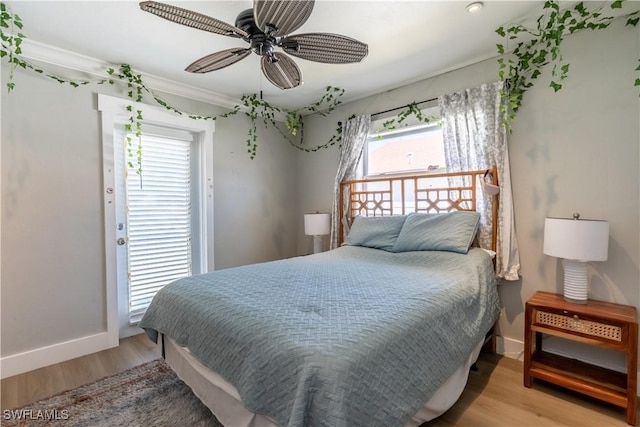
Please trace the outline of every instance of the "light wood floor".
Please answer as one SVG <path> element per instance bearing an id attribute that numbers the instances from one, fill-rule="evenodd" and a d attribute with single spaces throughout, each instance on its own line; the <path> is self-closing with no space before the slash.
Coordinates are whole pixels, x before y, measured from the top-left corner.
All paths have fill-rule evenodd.
<path id="1" fill-rule="evenodd" d="M 468 384 L 460 399 L 452 408 L 439 418 L 423 425 L 423 427 L 462 426 L 482 427 L 519 426 L 626 426 L 624 410 L 538 381 L 534 382 L 533 388 L 527 389 L 522 384 L 522 363 L 514 359 L 483 353 L 478 362 L 478 372 L 471 372 Z M 144 334 L 122 340 L 119 347 L 107 350 L 5 379 L 1 381 L 1 408 L 6 409 L 23 406 L 34 401 L 122 371 L 160 357 L 158 349 Z"/>
<path id="2" fill-rule="evenodd" d="M 8 409 L 20 407 L 46 397 L 93 382 L 101 378 L 118 373 L 160 357 L 160 352 L 154 343 L 143 334 L 120 340 L 120 345 L 117 347 L 32 371 L 3 379 L 0 384 L 1 404 L 1 409 Z"/>
<path id="3" fill-rule="evenodd" d="M 468 384 L 458 402 L 448 411 L 440 417 L 422 426 L 471 426 L 475 427 L 524 426 L 538 427 L 547 426 L 597 427 L 614 426 L 627 426 L 625 410 L 534 379 L 533 387 L 529 389 L 523 386 L 523 363 L 514 359 L 492 354 L 482 353 L 478 362 L 478 371 L 470 373 Z"/>

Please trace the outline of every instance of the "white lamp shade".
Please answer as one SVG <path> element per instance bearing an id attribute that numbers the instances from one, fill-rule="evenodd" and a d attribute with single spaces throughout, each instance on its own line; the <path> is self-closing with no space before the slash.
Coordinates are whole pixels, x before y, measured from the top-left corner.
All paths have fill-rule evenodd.
<path id="1" fill-rule="evenodd" d="M 571 260 L 584 261 L 606 261 L 608 257 L 609 223 L 602 220 L 590 220 L 563 218 L 545 218 L 544 235 L 544 247 L 543 252 L 547 255 Z"/>
<path id="2" fill-rule="evenodd" d="M 304 219 L 305 235 L 317 236 L 320 235 L 328 235 L 330 232 L 330 213 L 314 213 L 312 214 L 304 214 Z"/>

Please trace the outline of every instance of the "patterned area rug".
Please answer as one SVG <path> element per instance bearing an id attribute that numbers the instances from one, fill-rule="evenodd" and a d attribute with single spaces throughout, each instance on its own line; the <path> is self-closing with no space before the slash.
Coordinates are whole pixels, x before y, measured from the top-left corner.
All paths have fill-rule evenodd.
<path id="1" fill-rule="evenodd" d="M 223 427 L 209 410 L 176 375 L 163 360 L 159 359 L 126 371 L 36 402 L 9 412 L 3 410 L 1 426 L 75 426 L 79 427 L 146 426 L 204 426 Z"/>

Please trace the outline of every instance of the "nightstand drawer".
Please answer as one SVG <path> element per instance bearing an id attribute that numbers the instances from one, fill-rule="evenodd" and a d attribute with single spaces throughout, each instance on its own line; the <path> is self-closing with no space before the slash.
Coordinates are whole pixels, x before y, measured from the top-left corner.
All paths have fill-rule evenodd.
<path id="1" fill-rule="evenodd" d="M 558 329 L 581 333 L 585 335 L 597 337 L 619 342 L 623 342 L 623 327 L 618 325 L 606 323 L 598 320 L 581 319 L 579 315 L 570 313 L 566 311 L 562 313 L 558 313 L 542 310 L 536 310 L 535 317 L 535 325 L 548 326 Z"/>

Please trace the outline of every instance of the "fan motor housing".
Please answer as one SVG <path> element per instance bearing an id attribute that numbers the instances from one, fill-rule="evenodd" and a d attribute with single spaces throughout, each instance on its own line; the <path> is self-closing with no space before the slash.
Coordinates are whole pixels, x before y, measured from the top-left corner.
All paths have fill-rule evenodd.
<path id="1" fill-rule="evenodd" d="M 248 9 L 241 12 L 237 17 L 234 25 L 246 32 L 249 36 L 247 40 L 251 45 L 251 48 L 253 52 L 260 56 L 267 55 L 271 56 L 277 43 L 276 37 L 265 34 L 256 24 L 255 21 L 253 9 Z"/>

